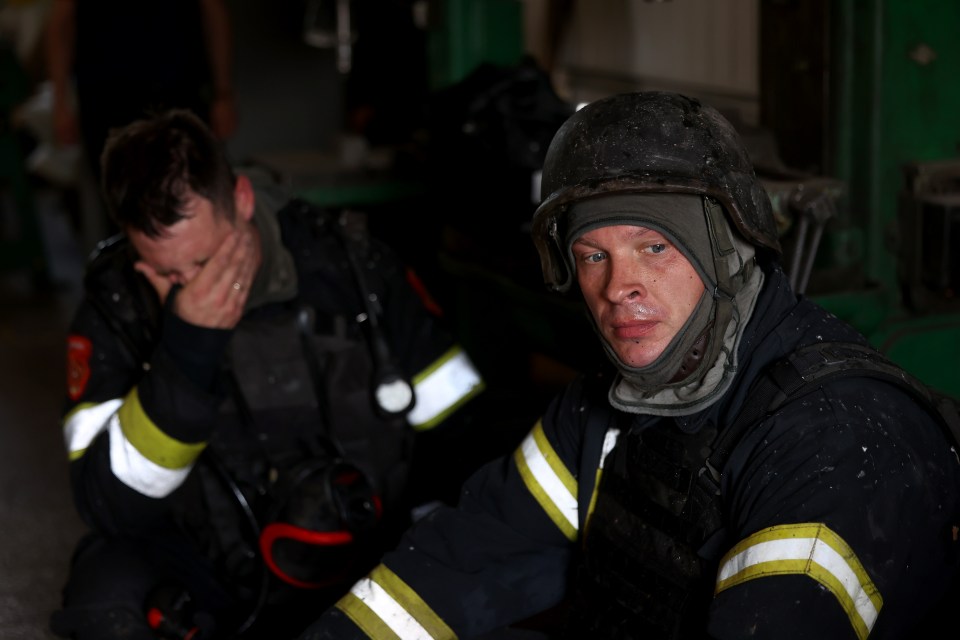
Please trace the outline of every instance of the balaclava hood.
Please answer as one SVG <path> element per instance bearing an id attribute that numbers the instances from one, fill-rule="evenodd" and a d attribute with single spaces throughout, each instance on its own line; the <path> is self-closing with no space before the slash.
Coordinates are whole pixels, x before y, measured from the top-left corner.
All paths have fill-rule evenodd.
<path id="1" fill-rule="evenodd" d="M 576 239 L 593 229 L 614 225 L 636 225 L 656 230 L 670 240 L 692 265 L 705 285 L 704 293 L 688 319 L 657 359 L 645 367 L 631 367 L 624 363 L 604 338 L 590 313 L 590 318 L 608 356 L 620 374 L 610 390 L 610 402 L 614 407 L 628 412 L 664 415 L 685 415 L 701 410 L 722 394 L 729 385 L 736 370 L 736 347 L 752 312 L 762 281 L 762 271 L 754 267 L 755 248 L 732 232 L 721 206 L 711 198 L 694 194 L 628 193 L 606 195 L 576 202 L 570 207 L 567 219 L 564 258 L 571 273 L 576 273 L 571 248 Z"/>

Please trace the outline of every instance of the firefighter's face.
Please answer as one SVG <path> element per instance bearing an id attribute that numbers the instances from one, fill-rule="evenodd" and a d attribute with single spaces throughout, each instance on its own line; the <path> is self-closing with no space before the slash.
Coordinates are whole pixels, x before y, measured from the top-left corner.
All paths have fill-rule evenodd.
<path id="1" fill-rule="evenodd" d="M 576 240 L 572 246 L 579 286 L 602 336 L 614 350 L 625 365 L 642 368 L 652 363 L 664 350 L 685 324 L 704 292 L 703 282 L 686 257 L 662 234 L 652 229 L 631 225 L 612 225 L 591 230 Z"/>
<path id="2" fill-rule="evenodd" d="M 194 279 L 236 228 L 242 234 L 255 233 L 252 221 L 252 194 L 244 193 L 251 186 L 245 177 L 239 177 L 235 191 L 236 214 L 231 218 L 228 212 L 217 209 L 213 202 L 197 194 L 189 193 L 182 213 L 186 216 L 173 225 L 165 228 L 159 237 L 152 238 L 137 230 L 129 230 L 128 235 L 141 261 L 145 263 L 160 277 L 166 280 L 171 285 L 185 285 Z M 246 197 L 251 197 L 249 204 Z"/>

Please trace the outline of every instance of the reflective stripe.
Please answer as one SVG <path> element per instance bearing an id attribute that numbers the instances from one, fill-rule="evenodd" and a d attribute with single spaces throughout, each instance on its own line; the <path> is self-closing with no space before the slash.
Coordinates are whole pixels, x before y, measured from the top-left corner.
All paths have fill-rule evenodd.
<path id="1" fill-rule="evenodd" d="M 401 640 L 456 640 L 456 636 L 446 623 L 401 579 L 383 564 L 371 571 L 371 575 L 357 582 L 346 595 L 335 606 L 343 612 L 362 630 L 371 638 L 397 638 Z"/>
<path id="2" fill-rule="evenodd" d="M 186 443 L 171 437 L 154 424 L 141 405 L 136 386 L 127 395 L 118 414 L 124 437 L 135 447 L 140 454 L 155 464 L 173 470 L 191 466 L 206 446 L 206 442 Z"/>
<path id="3" fill-rule="evenodd" d="M 178 469 L 169 469 L 156 464 L 145 457 L 125 438 L 118 415 L 114 413 L 109 422 L 111 468 L 115 476 L 126 485 L 144 495 L 154 498 L 164 498 L 183 483 L 193 465 Z"/>
<path id="4" fill-rule="evenodd" d="M 407 418 L 410 424 L 418 430 L 425 430 L 437 425 L 457 408 L 484 389 L 483 380 L 465 352 L 458 346 L 452 348 L 425 370 L 413 378 L 416 403 Z"/>
<path id="5" fill-rule="evenodd" d="M 514 455 L 515 462 L 528 489 L 547 514 L 570 541 L 576 540 L 578 527 L 577 483 L 549 442 L 543 430 L 542 422 L 538 421 L 532 431 L 525 439 Z"/>
<path id="6" fill-rule="evenodd" d="M 604 441 L 602 447 L 600 459 L 598 467 L 601 471 L 604 467 L 606 458 L 617 444 L 620 433 L 620 429 L 616 428 L 609 428 L 605 434 Z"/>
<path id="7" fill-rule="evenodd" d="M 611 427 L 606 431 L 597 468 L 593 489 L 585 520 L 587 523 L 594 510 L 598 496 L 599 488 L 606 459 L 617 443 L 620 433 L 620 429 Z"/>
<path id="8" fill-rule="evenodd" d="M 403 640 L 425 639 L 432 638 L 420 624 L 396 602 L 394 598 L 375 582 L 369 578 L 365 578 L 357 583 L 350 591 L 381 621 L 399 638 Z"/>
<path id="9" fill-rule="evenodd" d="M 722 560 L 717 580 L 716 593 L 749 580 L 768 576 L 790 574 L 808 575 L 833 593 L 848 616 L 859 639 L 864 640 L 873 628 L 883 603 L 881 595 L 852 550 L 843 539 L 823 524 L 813 523 L 802 523 L 770 527 L 756 533 L 737 544 Z"/>
<path id="10" fill-rule="evenodd" d="M 64 423 L 64 436 L 65 444 L 70 460 L 75 460 L 82 456 L 97 435 L 103 431 L 107 426 L 111 417 L 121 405 L 124 400 L 117 398 L 99 404 L 85 403 L 78 405 L 69 413 Z"/>

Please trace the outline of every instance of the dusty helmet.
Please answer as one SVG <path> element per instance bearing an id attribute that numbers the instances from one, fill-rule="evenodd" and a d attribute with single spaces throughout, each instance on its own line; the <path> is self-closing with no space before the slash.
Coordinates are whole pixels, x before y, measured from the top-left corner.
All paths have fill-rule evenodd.
<path id="1" fill-rule="evenodd" d="M 730 123 L 714 109 L 688 97 L 668 92 L 641 92 L 613 96 L 589 104 L 568 119 L 553 138 L 544 162 L 541 191 L 542 202 L 533 217 L 532 236 L 540 256 L 545 282 L 549 288 L 560 291 L 569 290 L 574 270 L 565 260 L 566 210 L 572 202 L 607 194 L 631 192 L 687 193 L 706 195 L 719 202 L 733 225 L 746 240 L 760 249 L 779 255 L 781 251 L 769 198 L 755 175 L 753 166 L 738 135 Z"/>

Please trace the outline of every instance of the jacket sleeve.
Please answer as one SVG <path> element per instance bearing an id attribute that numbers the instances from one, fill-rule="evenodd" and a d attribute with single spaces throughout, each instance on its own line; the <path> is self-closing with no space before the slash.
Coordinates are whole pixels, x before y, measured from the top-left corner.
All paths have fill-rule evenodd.
<path id="1" fill-rule="evenodd" d="M 414 271 L 399 260 L 387 246 L 371 241 L 371 249 L 386 287 L 383 309 L 387 337 L 402 369 L 411 377 L 416 401 L 407 419 L 416 431 L 427 431 L 445 423 L 452 414 L 482 391 L 485 386 L 484 380 L 468 354 L 452 335 L 442 316 L 442 312 Z"/>
<path id="2" fill-rule="evenodd" d="M 465 348 L 454 337 L 440 308 L 415 273 L 382 244 L 372 241 L 370 247 L 378 271 L 370 277 L 379 281 L 384 293 L 382 302 L 383 332 L 395 361 L 412 385 L 415 403 L 405 418 L 415 433 L 412 461 L 406 485 L 406 496 L 411 506 L 426 504 L 439 500 L 449 504 L 456 504 L 459 488 L 472 472 L 494 457 L 502 455 L 529 426 L 540 407 L 533 408 L 508 424 L 498 423 L 499 437 L 491 437 L 489 417 L 502 411 L 491 393 L 483 393 L 486 387 L 484 379 Z"/>
<path id="3" fill-rule="evenodd" d="M 211 389 L 218 361 L 229 333 L 192 327 L 165 311 L 159 345 L 143 347 L 143 353 L 136 353 L 129 336 L 122 335 L 123 325 L 105 309 L 85 300 L 77 311 L 68 336 L 68 384 L 63 423 L 65 443 L 69 455 L 71 481 L 78 512 L 89 526 L 108 533 L 129 532 L 152 526 L 168 510 L 167 498 L 183 484 L 211 434 L 219 400 Z"/>
<path id="4" fill-rule="evenodd" d="M 359 583 L 301 637 L 306 640 L 325 638 L 430 638 L 434 640 L 474 637 L 527 618 L 558 604 L 565 594 L 571 557 L 579 534 L 578 471 L 583 430 L 573 411 L 569 393 L 555 401 L 513 453 L 483 467 L 465 483 L 457 508 L 440 507 L 412 527 L 395 550 L 387 554 L 380 565 Z"/>
<path id="5" fill-rule="evenodd" d="M 793 639 L 817 637 L 858 639 L 911 637 L 911 629 L 936 600 L 955 571 L 958 465 L 936 422 L 901 391 L 880 382 L 847 379 L 790 403 L 753 432 L 735 451 L 726 469 L 723 492 L 730 509 L 728 527 L 732 545 L 720 562 L 710 616 L 710 636 L 723 640 L 745 637 Z"/>

